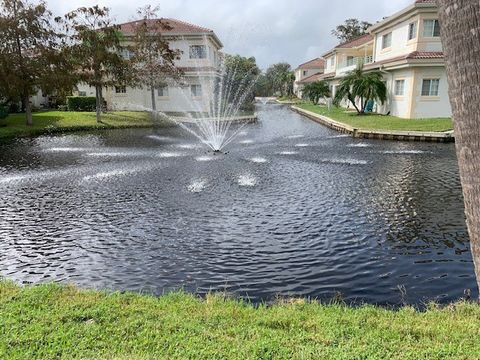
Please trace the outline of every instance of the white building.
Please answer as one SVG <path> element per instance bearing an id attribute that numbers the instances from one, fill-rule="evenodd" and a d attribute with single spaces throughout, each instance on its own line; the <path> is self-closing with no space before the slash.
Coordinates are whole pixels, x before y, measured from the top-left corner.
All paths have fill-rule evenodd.
<path id="1" fill-rule="evenodd" d="M 325 74 L 320 78 L 330 83 L 333 94 L 343 76 L 354 68 L 360 60 L 365 64 L 365 70 L 378 70 L 383 72 L 388 91 L 388 102 L 382 106 L 378 103 L 376 110 L 381 113 L 387 113 L 404 118 L 418 118 L 451 117 L 451 109 L 448 94 L 448 86 L 445 68 L 442 44 L 440 37 L 440 28 L 435 0 L 416 0 L 413 4 L 399 12 L 377 23 L 369 29 L 369 34 L 344 44 L 339 45 L 324 55 L 326 62 Z"/>
<path id="2" fill-rule="evenodd" d="M 302 98 L 302 91 L 305 84 L 310 82 L 314 82 L 318 80 L 318 76 L 324 72 L 325 62 L 323 58 L 317 58 L 299 65 L 295 71 L 294 93 L 298 98 Z"/>
<path id="3" fill-rule="evenodd" d="M 155 90 L 157 110 L 169 113 L 186 112 L 208 112 L 212 106 L 214 87 L 219 74 L 221 59 L 220 49 L 224 46 L 212 30 L 174 19 L 161 19 L 171 28 L 162 32 L 168 41 L 171 49 L 177 49 L 181 51 L 180 59 L 174 63 L 184 74 L 181 87 L 178 82 L 171 81 L 167 86 Z M 121 87 L 108 88 L 103 95 L 109 109 L 130 110 L 143 110 L 152 108 L 151 94 L 149 87 L 139 88 Z M 128 42 L 133 33 L 136 22 L 120 24 L 121 29 Z M 95 89 L 86 85 L 78 85 L 78 95 L 95 96 Z M 124 55 L 128 57 L 129 53 Z"/>

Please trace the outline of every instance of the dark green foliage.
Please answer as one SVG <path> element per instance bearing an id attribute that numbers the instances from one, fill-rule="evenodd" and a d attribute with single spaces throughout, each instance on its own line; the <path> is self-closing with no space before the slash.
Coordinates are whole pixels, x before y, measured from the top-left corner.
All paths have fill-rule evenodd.
<path id="1" fill-rule="evenodd" d="M 348 19 L 341 25 L 337 26 L 335 30 L 332 30 L 332 34 L 343 43 L 343 42 L 347 42 L 352 40 L 367 33 L 368 28 L 373 25 L 371 23 L 364 21 L 360 21 L 357 19 Z"/>
<path id="2" fill-rule="evenodd" d="M 369 100 L 379 101 L 383 104 L 387 99 L 387 89 L 383 79 L 382 73 L 378 71 L 365 72 L 363 68 L 363 64 L 359 64 L 359 66 L 354 70 L 350 72 L 342 79 L 335 95 L 334 104 L 338 107 L 342 101 L 346 99 L 352 104 L 359 114 L 364 114 L 366 105 Z M 357 101 L 360 101 L 360 107 L 358 107 Z"/>
<path id="3" fill-rule="evenodd" d="M 67 106 L 69 111 L 94 111 L 96 107 L 96 98 L 94 97 L 78 96 L 69 96 L 71 97 L 67 97 Z"/>
<path id="4" fill-rule="evenodd" d="M 330 94 L 329 85 L 324 81 L 317 81 L 315 82 L 306 84 L 304 87 L 303 92 L 303 98 L 308 100 L 315 104 L 318 104 L 320 98 L 324 97 L 328 97 Z"/>
<path id="5" fill-rule="evenodd" d="M 9 114 L 8 109 L 6 106 L 2 105 L 0 105 L 0 119 L 5 119 L 8 115 Z"/>

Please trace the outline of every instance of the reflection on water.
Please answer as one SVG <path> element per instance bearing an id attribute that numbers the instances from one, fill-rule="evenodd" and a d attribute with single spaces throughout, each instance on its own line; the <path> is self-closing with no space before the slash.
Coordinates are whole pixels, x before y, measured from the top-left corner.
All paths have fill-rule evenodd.
<path id="1" fill-rule="evenodd" d="M 278 294 L 327 298 L 340 291 L 347 301 L 398 304 L 402 299 L 398 286 L 405 286 L 407 302 L 419 304 L 426 300 L 449 301 L 461 297 L 465 288 L 475 288 L 475 284 L 454 147 L 450 144 L 428 144 L 358 140 L 333 132 L 278 105 L 266 105 L 259 109 L 260 121 L 243 129 L 240 140 L 228 147 L 228 154 L 216 155 L 196 145 L 195 139 L 176 128 L 126 130 L 20 140 L 0 147 L 0 275 L 22 282 L 60 281 L 77 283 L 81 286 L 150 291 L 159 294 L 172 289 L 182 288 L 203 293 L 212 290 L 226 290 L 254 300 L 270 300 Z"/>

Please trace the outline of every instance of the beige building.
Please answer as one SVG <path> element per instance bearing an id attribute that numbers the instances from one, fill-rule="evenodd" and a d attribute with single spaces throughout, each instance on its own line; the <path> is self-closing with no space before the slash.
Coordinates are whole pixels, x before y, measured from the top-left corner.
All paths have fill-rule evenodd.
<path id="1" fill-rule="evenodd" d="M 214 97 L 214 87 L 220 71 L 221 57 L 220 49 L 224 46 L 212 30 L 178 20 L 172 19 L 161 19 L 169 25 L 170 29 L 163 32 L 164 36 L 169 40 L 170 48 L 181 50 L 180 59 L 174 64 L 185 73 L 181 85 L 172 81 L 167 86 L 156 89 L 156 104 L 159 111 L 174 113 L 179 112 L 208 112 L 211 108 Z M 145 88 L 116 87 L 105 90 L 103 95 L 109 109 L 124 110 L 145 110 L 153 108 L 149 88 L 145 86 Z M 135 22 L 120 24 L 121 29 L 128 42 L 133 34 Z M 78 95 L 95 96 L 95 89 L 84 84 L 78 86 Z M 124 57 L 128 58 L 130 54 L 126 51 Z"/>
<path id="2" fill-rule="evenodd" d="M 294 93 L 297 97 L 302 98 L 302 92 L 303 88 L 306 83 L 318 81 L 319 75 L 323 74 L 325 65 L 324 59 L 320 58 L 316 58 L 298 66 L 295 72 Z"/>
<path id="3" fill-rule="evenodd" d="M 365 70 L 377 70 L 383 73 L 388 92 L 388 100 L 384 105 L 376 104 L 375 110 L 380 113 L 387 113 L 404 118 L 418 118 L 451 117 L 451 109 L 448 94 L 448 88 L 436 5 L 434 0 L 417 0 L 413 4 L 399 12 L 379 22 L 370 28 L 368 34 L 346 43 L 339 45 L 324 55 L 326 63 L 325 72 L 320 78 L 329 82 L 334 96 L 336 88 L 345 74 L 352 70 L 361 62 L 365 65 Z"/>

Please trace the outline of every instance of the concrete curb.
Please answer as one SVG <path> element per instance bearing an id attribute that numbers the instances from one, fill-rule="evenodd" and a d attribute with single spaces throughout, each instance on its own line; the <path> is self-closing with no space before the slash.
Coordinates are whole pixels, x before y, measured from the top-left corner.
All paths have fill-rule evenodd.
<path id="1" fill-rule="evenodd" d="M 355 138 L 404 141 L 442 142 L 446 143 L 456 141 L 452 131 L 444 132 L 429 132 L 407 131 L 370 130 L 358 129 L 337 121 L 325 116 L 317 114 L 307 110 L 302 109 L 296 106 L 291 106 L 292 110 L 316 122 L 342 133 L 350 134 Z"/>

